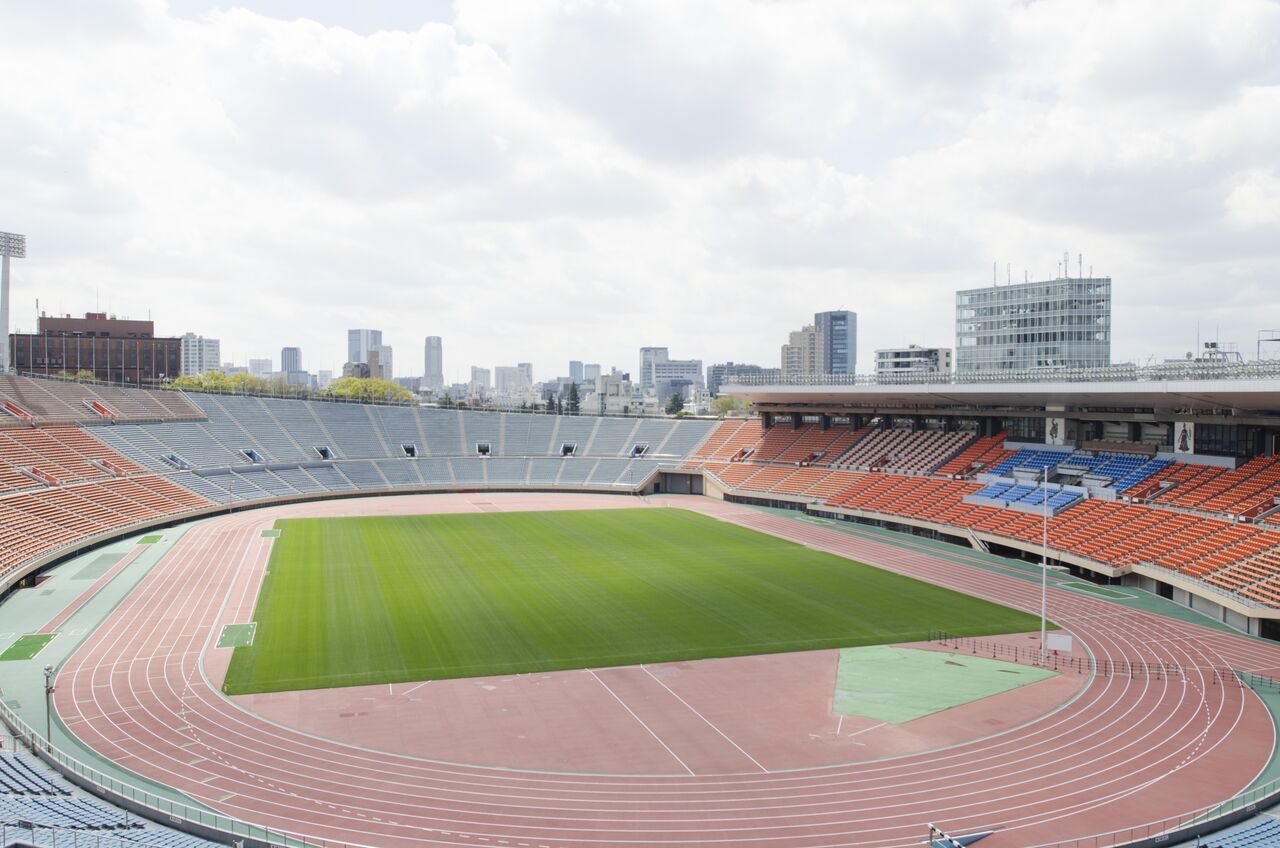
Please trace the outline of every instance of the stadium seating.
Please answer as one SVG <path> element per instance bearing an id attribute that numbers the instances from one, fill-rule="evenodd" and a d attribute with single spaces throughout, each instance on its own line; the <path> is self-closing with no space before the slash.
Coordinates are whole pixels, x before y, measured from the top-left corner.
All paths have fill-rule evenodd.
<path id="1" fill-rule="evenodd" d="M 1270 816 L 1249 821 L 1230 829 L 1196 840 L 1204 848 L 1272 848 L 1280 844 L 1280 820 Z"/>
<path id="2" fill-rule="evenodd" d="M 973 434 L 962 432 L 946 432 L 939 430 L 913 431 L 905 429 L 876 429 L 855 443 L 833 462 L 834 467 L 862 470 L 879 469 L 912 472 L 929 472 L 959 452 L 974 439 Z"/>
<path id="3" fill-rule="evenodd" d="M 1007 434 L 1002 432 L 994 436 L 978 439 L 974 441 L 958 454 L 936 470 L 937 474 L 954 477 L 969 476 L 984 470 L 1012 456 L 1014 452 L 1004 449 Z"/>

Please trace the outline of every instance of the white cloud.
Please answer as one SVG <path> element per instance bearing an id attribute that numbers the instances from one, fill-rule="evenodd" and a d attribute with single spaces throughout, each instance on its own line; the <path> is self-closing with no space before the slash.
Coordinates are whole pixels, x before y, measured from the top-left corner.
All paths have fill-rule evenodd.
<path id="1" fill-rule="evenodd" d="M 51 309 L 153 313 L 162 332 L 216 335 L 238 360 L 299 343 L 310 369 L 339 367 L 348 326 L 382 326 L 405 375 L 419 370 L 423 335 L 444 335 L 448 371 L 532 359 L 540 376 L 563 372 L 570 357 L 633 368 L 638 345 L 669 344 L 677 356 L 773 362 L 786 333 L 822 309 L 858 310 L 864 364 L 875 346 L 950 342 L 954 289 L 985 283 L 992 259 L 1046 276 L 1066 248 L 1116 280 L 1116 359 L 1183 351 L 1199 317 L 1212 315 L 1224 337 L 1246 342 L 1280 303 L 1270 272 L 1280 258 L 1280 10 L 1272 3 L 887 3 L 590 2 L 459 2 L 451 21 L 436 4 L 411 26 L 413 3 L 353 18 L 338 4 L 292 5 L 272 0 L 243 5 L 114 1 L 95 5 L 30 4 L 10 11 L 0 35 L 0 71 L 10 83 L 0 109 L 0 227 L 29 233 L 31 258 L 15 264 L 15 322 L 30 327 L 34 300 Z"/>

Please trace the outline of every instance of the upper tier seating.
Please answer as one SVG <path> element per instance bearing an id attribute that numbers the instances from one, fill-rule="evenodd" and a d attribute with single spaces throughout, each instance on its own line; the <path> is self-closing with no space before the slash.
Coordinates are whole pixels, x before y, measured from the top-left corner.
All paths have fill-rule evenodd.
<path id="1" fill-rule="evenodd" d="M 4 375 L 0 375 L 0 400 L 15 404 L 33 416 L 35 423 L 55 423 L 96 422 L 104 419 L 87 404 L 92 401 L 101 404 L 113 414 L 118 421 L 152 421 L 199 418 L 202 412 L 181 393 L 168 391 L 152 391 L 91 385 Z M 0 427 L 25 423 L 14 416 L 0 410 Z"/>
<path id="2" fill-rule="evenodd" d="M 870 433 L 854 444 L 833 462 L 834 467 L 862 470 L 877 469 L 910 472 L 929 472 L 959 452 L 974 439 L 973 434 L 964 432 L 947 432 L 939 430 L 912 431 L 907 429 L 873 429 Z"/>
<path id="3" fill-rule="evenodd" d="M 1007 434 L 1002 432 L 997 435 L 978 439 L 973 442 L 957 455 L 937 469 L 935 473 L 948 476 L 969 476 L 982 471 L 1012 456 L 1014 452 L 1004 449 Z"/>

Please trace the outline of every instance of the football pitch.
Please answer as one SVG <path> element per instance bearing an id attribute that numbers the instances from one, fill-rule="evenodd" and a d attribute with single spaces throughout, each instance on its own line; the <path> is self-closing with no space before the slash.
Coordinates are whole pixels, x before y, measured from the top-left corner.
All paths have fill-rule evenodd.
<path id="1" fill-rule="evenodd" d="M 964 636 L 1037 630 L 1037 617 L 687 511 L 665 507 L 604 510 L 282 520 L 255 611 L 253 644 L 235 648 L 223 689 L 235 694 L 506 674 L 856 646 L 923 640 L 932 628 Z"/>

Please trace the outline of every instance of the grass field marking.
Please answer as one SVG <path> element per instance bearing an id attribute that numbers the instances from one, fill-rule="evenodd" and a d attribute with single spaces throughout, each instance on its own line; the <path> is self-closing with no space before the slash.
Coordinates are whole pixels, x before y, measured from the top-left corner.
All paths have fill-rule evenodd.
<path id="1" fill-rule="evenodd" d="M 0 656 L 0 661 L 28 660 L 33 658 L 41 652 L 47 644 L 53 640 L 58 634 L 30 634 L 22 635 L 5 650 Z"/>
<path id="2" fill-rule="evenodd" d="M 691 776 L 696 775 L 693 771 L 632 709 L 599 677 L 593 669 L 585 670 L 642 726 L 685 770 Z"/>
<path id="3" fill-rule="evenodd" d="M 256 622 L 224 624 L 215 648 L 227 648 L 248 647 L 252 646 L 256 630 Z"/>
<path id="4" fill-rule="evenodd" d="M 719 728 L 680 696 L 660 679 L 652 673 L 647 666 L 641 666 L 645 673 L 662 687 L 736 749 L 741 753 L 763 772 L 769 771 Z"/>

